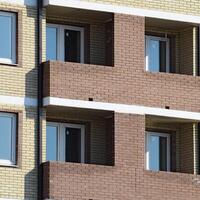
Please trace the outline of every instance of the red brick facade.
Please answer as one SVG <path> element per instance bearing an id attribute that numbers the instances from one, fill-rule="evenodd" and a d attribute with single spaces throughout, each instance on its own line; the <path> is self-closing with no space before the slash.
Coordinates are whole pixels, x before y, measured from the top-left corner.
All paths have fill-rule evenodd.
<path id="1" fill-rule="evenodd" d="M 144 156 L 145 120 L 144 116 L 124 114 L 119 114 L 115 113 L 115 166 L 103 166 L 83 164 L 61 163 L 52 162 L 43 164 L 44 178 L 44 186 L 43 197 L 51 199 L 61 199 L 65 200 L 72 199 L 76 200 L 81 199 L 104 200 L 114 200 L 151 199 L 158 200 L 163 199 L 178 200 L 195 200 L 199 199 L 200 191 L 200 180 L 198 176 L 188 174 L 164 172 L 156 172 L 146 171 L 144 168 Z"/>
<path id="2" fill-rule="evenodd" d="M 106 102 L 126 104 L 133 104 L 163 108 L 168 107 L 172 109 L 191 111 L 199 112 L 200 104 L 200 78 L 187 75 L 172 74 L 166 73 L 151 73 L 145 71 L 145 19 L 142 17 L 114 14 L 114 67 L 102 66 L 54 61 L 44 63 L 44 84 L 43 93 L 44 97 L 58 97 L 70 99 L 87 100 L 92 97 L 94 101 L 101 102 Z M 43 199 L 65 200 L 72 199 L 77 200 L 81 199 L 90 200 L 138 200 L 151 199 L 158 200 L 162 199 L 179 200 L 195 200 L 199 199 L 200 193 L 200 177 L 190 174 L 163 172 L 153 172 L 145 170 L 145 116 L 141 115 L 137 115 L 114 113 L 114 166 L 105 166 L 86 164 L 63 163 L 55 162 L 48 162 L 43 164 Z M 183 171 L 189 171 L 191 167 L 189 164 Z M 179 151 L 184 151 L 181 146 Z"/>
<path id="3" fill-rule="evenodd" d="M 198 112 L 200 105 L 200 101 L 198 101 L 200 92 L 200 78 L 187 75 L 164 73 L 151 73 L 145 71 L 145 48 L 144 33 L 145 29 L 143 17 L 139 17 L 126 15 L 122 15 L 114 14 L 114 67 L 101 66 L 75 63 L 67 63 L 55 61 L 51 61 L 44 64 L 44 96 L 59 97 L 71 99 L 87 100 L 92 97 L 94 101 L 101 102 L 105 102 L 142 105 L 148 106 L 165 108 L 167 105 L 172 109 L 192 111 Z"/>

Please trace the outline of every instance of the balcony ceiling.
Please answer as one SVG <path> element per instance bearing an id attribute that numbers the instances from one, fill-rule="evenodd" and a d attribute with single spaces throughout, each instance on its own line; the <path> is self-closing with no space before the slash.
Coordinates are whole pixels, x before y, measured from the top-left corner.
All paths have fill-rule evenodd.
<path id="1" fill-rule="evenodd" d="M 151 18 L 146 17 L 145 20 L 145 26 L 148 27 L 155 27 L 163 29 L 176 30 L 178 31 L 179 30 L 188 28 L 192 26 L 195 26 L 195 24 L 183 22 L 179 22 L 170 20 L 165 20 L 161 19 Z"/>
<path id="2" fill-rule="evenodd" d="M 79 116 L 80 114 L 83 115 L 97 117 L 109 118 L 112 114 L 114 112 L 101 110 L 89 109 L 73 108 L 69 107 L 55 106 L 49 106 L 47 109 L 47 116 L 52 116 L 52 114 L 55 115 L 60 116 L 64 114 L 65 113 L 69 114 L 67 115 Z"/>
<path id="3" fill-rule="evenodd" d="M 160 123 L 165 124 L 169 124 L 169 123 L 174 124 L 181 123 L 179 124 L 183 123 L 187 123 L 198 122 L 194 120 L 185 119 L 175 118 L 165 117 L 159 116 L 155 116 L 147 115 L 146 118 L 146 122 L 150 122 L 154 124 L 160 124 Z"/>
<path id="4" fill-rule="evenodd" d="M 71 18 L 77 18 L 78 15 L 78 18 L 94 20 L 95 21 L 106 21 L 111 19 L 112 17 L 112 13 L 103 12 L 95 11 L 80 9 L 70 8 L 55 6 L 49 6 L 47 9 L 47 19 L 49 15 L 50 16 L 62 17 Z"/>

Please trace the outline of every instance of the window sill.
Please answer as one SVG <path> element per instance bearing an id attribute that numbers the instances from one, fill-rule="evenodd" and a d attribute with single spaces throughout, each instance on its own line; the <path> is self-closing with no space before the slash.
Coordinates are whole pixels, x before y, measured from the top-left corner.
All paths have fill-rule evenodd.
<path id="1" fill-rule="evenodd" d="M 19 64 L 15 64 L 2 62 L 0 60 L 0 65 L 2 65 L 14 67 L 19 67 Z"/>
<path id="2" fill-rule="evenodd" d="M 15 168 L 19 168 L 19 166 L 15 164 L 9 163 L 0 162 L 0 167 L 4 167 Z"/>

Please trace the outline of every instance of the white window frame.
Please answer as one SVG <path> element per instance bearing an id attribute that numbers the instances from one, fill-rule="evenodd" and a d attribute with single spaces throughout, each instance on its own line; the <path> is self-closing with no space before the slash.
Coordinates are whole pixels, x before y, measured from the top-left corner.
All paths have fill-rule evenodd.
<path id="1" fill-rule="evenodd" d="M 0 165 L 4 165 L 7 166 L 12 165 L 16 165 L 16 138 L 17 126 L 16 121 L 17 123 L 16 116 L 17 118 L 16 114 L 1 112 L 0 111 L 0 116 L 3 117 L 11 118 L 12 122 L 11 143 L 11 158 L 10 160 L 6 160 L 0 159 Z"/>
<path id="2" fill-rule="evenodd" d="M 12 47 L 11 52 L 11 59 L 5 58 L 1 58 L 0 56 L 0 63 L 11 64 L 16 64 L 16 38 L 17 40 L 16 35 L 17 28 L 16 25 L 16 13 L 8 12 L 6 12 L 0 11 L 0 16 L 7 16 L 11 17 L 12 24 L 11 29 L 11 49 Z"/>
<path id="3" fill-rule="evenodd" d="M 65 162 L 65 157 L 66 157 L 65 153 L 66 145 L 65 143 L 66 139 L 65 129 L 68 128 L 76 128 L 81 130 L 81 163 L 85 163 L 85 126 L 80 124 L 64 123 L 47 122 L 47 126 L 50 126 L 57 127 L 58 132 L 57 133 L 57 161 L 61 161 Z"/>
<path id="4" fill-rule="evenodd" d="M 84 29 L 83 27 L 73 26 L 64 25 L 52 24 L 48 23 L 47 26 L 47 27 L 52 28 L 56 28 L 57 32 L 57 42 L 56 40 L 57 46 L 57 54 L 56 56 L 57 60 L 65 61 L 65 48 L 64 33 L 65 29 L 77 31 L 81 32 L 80 33 L 80 51 L 80 63 L 84 63 Z"/>
<path id="5" fill-rule="evenodd" d="M 151 170 L 149 166 L 149 161 L 150 157 L 149 159 L 150 148 L 149 150 L 150 144 L 150 137 L 153 136 L 163 137 L 167 138 L 167 171 L 170 171 L 170 164 L 171 166 L 170 157 L 170 150 L 171 152 L 170 147 L 171 149 L 170 144 L 170 134 L 165 133 L 151 132 L 146 132 L 145 139 L 145 155 L 146 159 L 145 160 L 146 164 L 146 168 L 147 170 Z"/>
<path id="6" fill-rule="evenodd" d="M 146 72 L 147 71 L 151 72 L 149 64 L 149 60 L 150 48 L 149 49 L 150 45 L 150 40 L 163 41 L 167 42 L 166 43 L 166 72 L 168 72 L 169 74 L 170 70 L 170 48 L 169 50 L 170 46 L 169 48 L 170 39 L 166 37 L 159 37 L 146 35 L 145 38 L 145 59 L 146 63 L 145 61 L 146 65 L 145 63 L 146 67 L 145 65 Z M 159 70 L 158 72 L 160 72 Z"/>

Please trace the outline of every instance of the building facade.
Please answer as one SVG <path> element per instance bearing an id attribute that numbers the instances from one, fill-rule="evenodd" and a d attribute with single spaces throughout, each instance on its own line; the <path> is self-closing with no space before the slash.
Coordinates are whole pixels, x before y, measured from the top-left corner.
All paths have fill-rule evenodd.
<path id="1" fill-rule="evenodd" d="M 0 0 L 0 188 L 0 200 L 34 200 L 38 199 L 53 200 L 133 200 L 147 199 L 196 200 L 200 199 L 200 124 L 200 67 L 199 44 L 200 2 L 196 0 L 164 0 L 131 0 L 127 1 L 113 0 L 103 1 L 87 0 Z"/>

